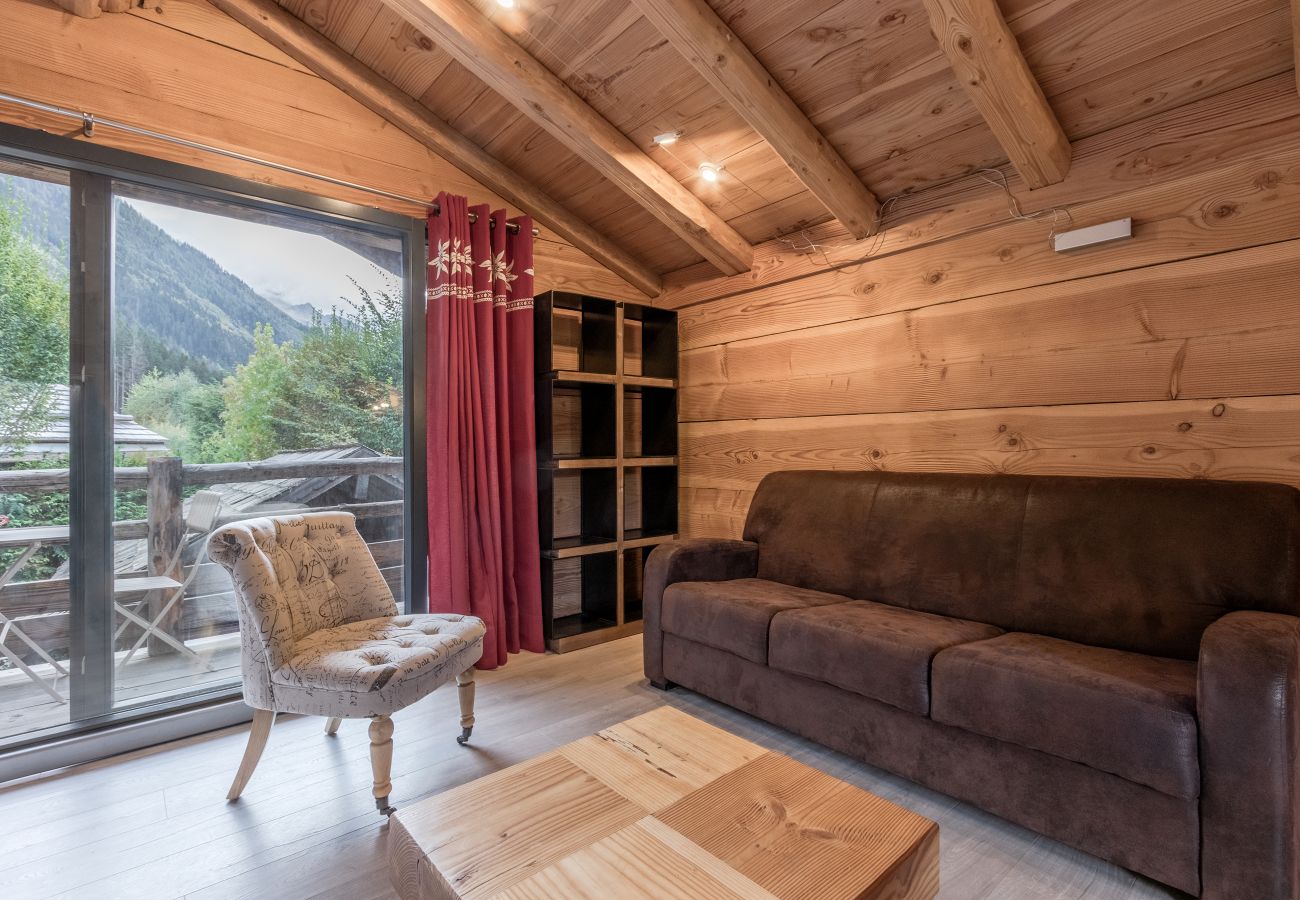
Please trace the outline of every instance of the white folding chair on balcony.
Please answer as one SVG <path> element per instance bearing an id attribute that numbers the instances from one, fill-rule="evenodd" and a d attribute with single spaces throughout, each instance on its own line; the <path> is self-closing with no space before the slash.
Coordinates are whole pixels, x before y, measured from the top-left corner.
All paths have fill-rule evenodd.
<path id="1" fill-rule="evenodd" d="M 115 596 L 114 607 L 123 619 L 114 636 L 114 644 L 131 624 L 139 626 L 141 633 L 131 648 L 117 664 L 119 670 L 125 666 L 151 635 L 182 653 L 199 661 L 199 655 L 164 628 L 163 624 L 174 606 L 182 600 L 207 557 L 207 535 L 215 529 L 222 505 L 222 495 L 215 491 L 197 491 L 190 499 L 188 512 L 185 517 L 185 530 L 176 550 L 164 571 L 169 573 L 176 570 L 185 548 L 192 536 L 202 537 L 198 557 L 181 583 L 167 576 L 124 578 L 115 581 L 115 595 L 130 593 L 147 593 L 159 588 L 172 593 L 150 622 L 138 613 L 146 600 L 119 602 Z"/>

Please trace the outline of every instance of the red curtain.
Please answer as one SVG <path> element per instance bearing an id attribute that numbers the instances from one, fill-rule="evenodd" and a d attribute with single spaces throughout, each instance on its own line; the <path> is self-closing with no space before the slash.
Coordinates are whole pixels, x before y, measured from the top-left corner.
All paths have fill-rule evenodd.
<path id="1" fill-rule="evenodd" d="M 534 424 L 533 269 L 532 220 L 524 215 L 509 221 L 518 229 L 507 229 L 504 209 L 492 213 L 486 205 L 469 208 L 466 198 L 442 193 L 428 219 L 429 247 L 427 303 L 427 456 L 430 611 L 475 614 L 488 624 L 480 668 L 495 668 L 520 649 L 543 652 Z"/>

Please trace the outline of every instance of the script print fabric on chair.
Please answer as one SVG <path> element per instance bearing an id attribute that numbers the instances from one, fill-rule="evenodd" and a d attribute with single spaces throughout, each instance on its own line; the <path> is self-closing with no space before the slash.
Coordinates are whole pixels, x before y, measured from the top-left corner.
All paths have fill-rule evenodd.
<path id="1" fill-rule="evenodd" d="M 485 204 L 470 210 L 464 197 L 442 194 L 429 218 L 429 260 L 427 306 L 428 464 L 430 609 L 475 615 L 485 620 L 487 631 L 481 668 L 495 668 L 520 649 L 543 652 L 537 508 L 536 459 L 533 430 L 532 255 L 531 218 L 512 219 L 518 233 L 508 233 L 504 210 L 492 214 Z"/>
<path id="2" fill-rule="evenodd" d="M 454 679 L 461 686 L 462 744 L 473 724 L 473 666 L 482 653 L 485 624 L 477 617 L 458 615 L 400 615 L 390 590 L 356 528 L 353 516 L 346 513 L 314 513 L 305 515 L 251 520 L 226 526 L 209 539 L 209 557 L 230 571 L 238 601 L 244 698 L 257 712 L 244 762 L 229 795 L 234 800 L 255 767 L 275 713 L 282 712 L 341 718 L 371 717 L 372 760 L 375 767 L 375 797 L 381 810 L 388 812 L 387 760 L 391 760 L 391 715 Z"/>

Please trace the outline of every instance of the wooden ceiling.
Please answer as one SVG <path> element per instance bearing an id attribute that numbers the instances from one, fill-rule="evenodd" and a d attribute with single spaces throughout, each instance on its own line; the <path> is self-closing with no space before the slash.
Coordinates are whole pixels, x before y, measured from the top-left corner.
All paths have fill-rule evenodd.
<path id="1" fill-rule="evenodd" d="M 936 8 L 981 5 L 973 0 L 708 0 L 710 5 L 872 193 L 881 200 L 1009 161 L 1005 136 L 956 72 L 930 25 Z M 641 12 L 642 0 L 516 0 L 516 10 L 504 10 L 493 0 L 469 1 L 750 243 L 759 243 L 831 219 L 829 211 L 774 150 Z M 1070 142 L 1293 68 L 1289 0 L 997 0 L 997 5 L 1056 121 Z M 680 270 L 704 259 L 697 247 L 600 173 L 395 11 L 411 3 L 375 0 L 278 0 L 279 5 L 411 97 L 658 273 Z M 723 165 L 722 179 L 713 185 L 698 175 L 702 161 Z M 653 135 L 680 130 L 684 137 L 669 148 L 654 147 Z M 1013 190 L 1028 190 L 1028 184 L 1012 179 Z"/>

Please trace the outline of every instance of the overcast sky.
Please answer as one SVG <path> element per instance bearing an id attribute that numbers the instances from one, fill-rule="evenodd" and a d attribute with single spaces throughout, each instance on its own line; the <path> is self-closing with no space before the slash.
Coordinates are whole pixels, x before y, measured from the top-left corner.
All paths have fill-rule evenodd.
<path id="1" fill-rule="evenodd" d="M 357 296 L 349 276 L 372 293 L 395 287 L 394 278 L 356 253 L 324 237 L 209 213 L 133 199 L 125 201 L 170 235 L 197 248 L 264 296 L 279 298 L 290 304 L 310 303 L 323 312 L 345 304 L 339 299 Z"/>

